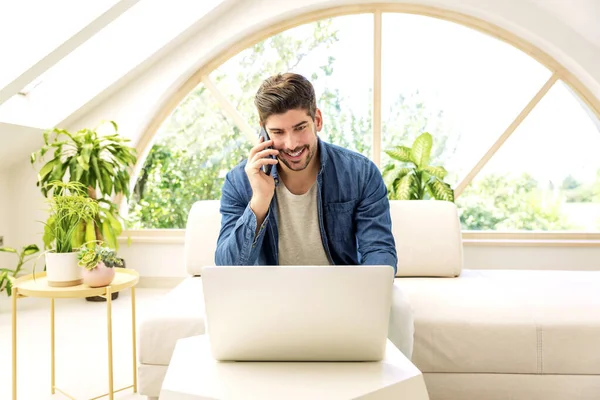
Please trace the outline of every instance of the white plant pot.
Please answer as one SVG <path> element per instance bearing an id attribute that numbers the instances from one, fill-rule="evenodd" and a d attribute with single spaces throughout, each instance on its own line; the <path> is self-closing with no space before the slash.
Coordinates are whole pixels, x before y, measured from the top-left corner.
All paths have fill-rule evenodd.
<path id="1" fill-rule="evenodd" d="M 78 266 L 77 252 L 72 252 L 68 253 L 46 253 L 46 273 L 48 285 L 54 287 L 66 287 L 79 285 L 83 282 L 82 275 L 82 268 Z"/>

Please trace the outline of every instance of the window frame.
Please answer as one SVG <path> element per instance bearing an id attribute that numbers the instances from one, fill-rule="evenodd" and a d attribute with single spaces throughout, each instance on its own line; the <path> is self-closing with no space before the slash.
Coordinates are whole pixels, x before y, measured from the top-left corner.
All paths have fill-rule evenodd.
<path id="1" fill-rule="evenodd" d="M 463 13 L 424 5 L 408 4 L 357 4 L 333 7 L 309 12 L 274 23 L 243 38 L 210 60 L 192 74 L 179 88 L 175 90 L 149 122 L 137 145 L 138 154 L 142 155 L 135 166 L 134 177 L 139 174 L 154 137 L 165 120 L 185 97 L 200 83 L 204 83 L 227 113 L 251 141 L 257 140 L 247 124 L 209 78 L 210 73 L 242 51 L 265 39 L 298 26 L 324 19 L 357 14 L 372 14 L 374 19 L 373 90 L 373 138 L 371 158 L 380 168 L 382 121 L 381 115 L 382 31 L 382 13 L 394 13 L 413 14 L 453 22 L 500 40 L 527 54 L 550 71 L 550 77 L 529 102 L 482 156 L 479 161 L 455 188 L 455 197 L 458 198 L 486 164 L 527 116 L 558 81 L 562 80 L 600 120 L 600 100 L 571 72 L 547 53 L 513 33 L 490 22 Z M 462 230 L 464 245 L 503 246 L 600 246 L 600 233 L 589 232 L 497 231 L 476 231 Z M 134 242 L 183 242 L 184 230 L 168 230 L 147 229 L 125 231 L 122 240 L 127 240 L 127 236 Z"/>

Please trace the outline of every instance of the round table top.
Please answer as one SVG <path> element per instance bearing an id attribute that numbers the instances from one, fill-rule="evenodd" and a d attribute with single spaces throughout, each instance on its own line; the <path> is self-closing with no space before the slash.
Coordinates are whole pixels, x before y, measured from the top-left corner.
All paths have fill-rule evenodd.
<path id="1" fill-rule="evenodd" d="M 18 294 L 30 297 L 57 298 L 79 298 L 103 295 L 107 293 L 107 286 L 103 287 L 93 288 L 83 284 L 67 287 L 52 287 L 47 284 L 46 272 L 38 272 L 40 273 L 26 275 L 19 278 L 14 282 L 13 287 L 18 289 Z M 131 287 L 137 284 L 139 280 L 139 273 L 135 270 L 123 268 L 115 268 L 115 276 L 110 286 L 112 292 L 117 292 Z"/>

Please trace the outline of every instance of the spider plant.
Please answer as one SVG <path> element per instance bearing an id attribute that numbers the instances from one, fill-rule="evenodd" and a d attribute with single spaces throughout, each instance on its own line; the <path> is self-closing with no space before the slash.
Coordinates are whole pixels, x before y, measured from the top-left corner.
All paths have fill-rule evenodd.
<path id="1" fill-rule="evenodd" d="M 92 222 L 98 213 L 99 209 L 97 201 L 87 196 L 87 187 L 79 182 L 72 182 L 52 181 L 46 184 L 48 190 L 52 190 L 52 195 L 47 200 L 50 207 L 50 215 L 45 225 L 43 239 L 46 247 L 57 253 L 69 253 L 80 247 L 83 243 L 95 239 L 94 226 Z"/>

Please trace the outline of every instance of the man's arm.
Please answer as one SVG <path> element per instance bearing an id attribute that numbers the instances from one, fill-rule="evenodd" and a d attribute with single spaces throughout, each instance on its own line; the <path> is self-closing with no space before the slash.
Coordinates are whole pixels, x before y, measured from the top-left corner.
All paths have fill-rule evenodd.
<path id="1" fill-rule="evenodd" d="M 230 171 L 226 176 L 222 192 L 220 211 L 222 215 L 222 221 L 215 254 L 215 265 L 255 265 L 264 239 L 266 223 L 269 217 L 268 212 L 259 228 L 257 228 L 257 219 L 246 198 L 235 189 L 241 185 L 236 185 Z"/>
<path id="2" fill-rule="evenodd" d="M 387 190 L 380 172 L 374 164 L 370 163 L 363 181 L 362 195 L 358 202 L 355 219 L 358 250 L 361 255 L 361 265 L 391 265 L 394 269 L 394 276 L 397 270 L 397 255 L 395 243 L 391 228 L 391 220 L 389 202 L 387 196 Z"/>

